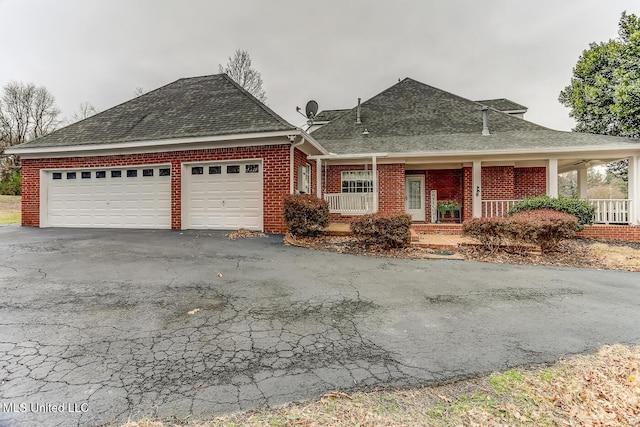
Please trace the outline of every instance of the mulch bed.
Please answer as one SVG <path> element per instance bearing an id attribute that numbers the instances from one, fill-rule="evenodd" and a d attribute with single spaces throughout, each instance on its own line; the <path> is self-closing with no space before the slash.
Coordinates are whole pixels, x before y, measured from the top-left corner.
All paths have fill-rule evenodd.
<path id="1" fill-rule="evenodd" d="M 585 240 L 578 239 L 561 242 L 557 252 L 532 254 L 530 253 L 521 253 L 507 249 L 498 251 L 493 254 L 489 253 L 480 246 L 463 246 L 459 247 L 459 251 L 467 260 L 499 263 L 541 265 L 551 265 L 567 267 L 573 267 L 603 269 L 609 268 L 604 262 L 592 254 L 589 247 L 591 242 Z"/>
<path id="2" fill-rule="evenodd" d="M 306 237 L 293 237 L 288 234 L 285 238 L 285 243 L 317 250 L 349 254 L 370 256 L 396 258 L 423 259 L 430 258 L 434 255 L 435 251 L 431 249 L 414 247 L 391 249 L 387 249 L 375 246 L 364 247 L 357 239 L 352 236 L 328 236 Z"/>
<path id="3" fill-rule="evenodd" d="M 526 252 L 515 249 L 506 248 L 491 254 L 479 245 L 459 246 L 458 251 L 466 260 L 482 262 L 537 265 L 551 265 L 556 266 L 601 269 L 608 269 L 607 264 L 591 252 L 590 245 L 597 241 L 586 239 L 577 239 L 561 242 L 558 251 L 546 254 Z M 438 251 L 427 248 L 413 247 L 394 249 L 386 249 L 379 247 L 364 247 L 354 236 L 334 236 L 300 237 L 294 238 L 288 235 L 285 239 L 286 243 L 317 250 L 358 255 L 394 258 L 419 259 L 430 259 L 437 258 Z M 629 242 L 607 241 L 608 244 L 640 249 L 640 242 Z"/>

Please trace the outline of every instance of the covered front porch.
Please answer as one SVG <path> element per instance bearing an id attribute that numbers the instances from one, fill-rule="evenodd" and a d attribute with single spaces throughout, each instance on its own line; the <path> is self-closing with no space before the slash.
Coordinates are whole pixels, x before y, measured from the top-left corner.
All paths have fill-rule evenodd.
<path id="1" fill-rule="evenodd" d="M 500 159 L 479 158 L 463 160 L 452 158 L 405 158 L 401 161 L 382 153 L 356 158 L 317 158 L 317 196 L 327 200 L 333 221 L 346 220 L 350 217 L 377 212 L 405 212 L 410 214 L 416 224 L 438 224 L 459 223 L 471 218 L 503 216 L 515 203 L 527 197 L 541 195 L 558 196 L 558 175 L 573 170 L 577 171 L 578 196 L 589 201 L 596 209 L 596 224 L 640 225 L 638 199 L 639 168 L 640 156 L 623 157 L 630 163 L 627 198 L 595 199 L 589 200 L 587 196 L 587 168 L 603 165 L 621 158 L 601 155 L 581 156 L 567 156 L 551 158 L 536 158 L 522 156 Z"/>

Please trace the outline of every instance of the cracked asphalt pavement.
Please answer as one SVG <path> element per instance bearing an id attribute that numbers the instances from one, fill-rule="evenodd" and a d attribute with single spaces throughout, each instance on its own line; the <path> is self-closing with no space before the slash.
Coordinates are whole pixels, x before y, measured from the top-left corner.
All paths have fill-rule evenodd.
<path id="1" fill-rule="evenodd" d="M 560 356 L 590 351 L 606 343 L 640 343 L 640 275 L 636 273 L 567 268 L 505 265 L 439 260 L 413 260 L 361 257 L 283 246 L 282 236 L 229 241 L 221 231 L 173 231 L 40 229 L 0 226 L 0 426 L 61 426 L 117 424 L 146 417 L 204 419 L 230 411 L 317 397 L 328 391 L 381 386 L 405 387 L 473 376 L 510 367 L 554 361 Z"/>

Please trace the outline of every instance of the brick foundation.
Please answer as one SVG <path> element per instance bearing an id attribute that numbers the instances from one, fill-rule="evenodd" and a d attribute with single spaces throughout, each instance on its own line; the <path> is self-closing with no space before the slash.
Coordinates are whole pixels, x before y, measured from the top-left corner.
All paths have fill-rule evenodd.
<path id="1" fill-rule="evenodd" d="M 618 225 L 595 225 L 591 226 L 586 226 L 583 231 L 577 233 L 578 237 L 583 238 L 587 238 L 609 240 L 636 241 L 640 241 L 640 226 Z"/>
<path id="2" fill-rule="evenodd" d="M 39 226 L 40 196 L 40 169 L 69 168 L 89 168 L 171 163 L 171 229 L 181 229 L 181 166 L 183 162 L 253 159 L 263 159 L 263 183 L 264 195 L 263 202 L 264 230 L 268 232 L 281 233 L 286 231 L 282 213 L 282 200 L 290 193 L 289 178 L 290 156 L 290 145 L 276 145 L 198 150 L 188 150 L 157 153 L 122 155 L 43 159 L 22 159 L 22 224 L 26 226 Z M 298 149 L 293 160 L 296 165 L 306 164 L 306 156 Z"/>

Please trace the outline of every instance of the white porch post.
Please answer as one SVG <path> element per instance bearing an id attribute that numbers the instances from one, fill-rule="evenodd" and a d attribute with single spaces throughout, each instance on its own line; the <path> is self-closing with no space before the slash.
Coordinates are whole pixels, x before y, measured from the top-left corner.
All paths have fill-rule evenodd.
<path id="1" fill-rule="evenodd" d="M 582 199 L 587 199 L 587 191 L 588 185 L 587 187 L 588 178 L 587 180 L 588 172 L 588 168 L 581 168 L 577 170 L 577 183 L 578 197 Z"/>
<path id="2" fill-rule="evenodd" d="M 628 198 L 631 200 L 630 205 L 630 215 L 629 220 L 632 225 L 640 225 L 640 156 L 633 156 L 628 159 Z"/>
<path id="3" fill-rule="evenodd" d="M 558 198 L 558 159 L 548 159 L 547 170 L 547 195 L 551 197 Z"/>
<path id="4" fill-rule="evenodd" d="M 373 197 L 373 207 L 374 213 L 378 213 L 378 186 L 377 163 L 377 158 L 376 156 L 372 156 L 372 165 Z"/>
<path id="5" fill-rule="evenodd" d="M 317 166 L 316 169 L 316 195 L 318 198 L 322 198 L 322 160 L 318 158 L 316 161 Z"/>
<path id="6" fill-rule="evenodd" d="M 482 217 L 482 194 L 481 161 L 474 161 L 472 168 L 472 189 L 473 193 L 472 198 L 472 213 L 474 218 L 478 218 Z"/>

